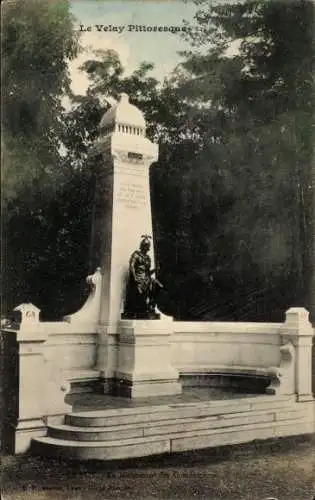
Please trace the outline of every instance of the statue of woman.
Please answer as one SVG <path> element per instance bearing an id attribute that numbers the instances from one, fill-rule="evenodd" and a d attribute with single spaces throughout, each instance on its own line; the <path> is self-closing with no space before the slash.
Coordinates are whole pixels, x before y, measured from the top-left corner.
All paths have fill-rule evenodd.
<path id="1" fill-rule="evenodd" d="M 159 315 L 155 313 L 156 299 L 158 291 L 163 288 L 160 282 L 151 275 L 156 273 L 156 269 L 151 269 L 151 259 L 148 254 L 151 245 L 149 236 L 146 235 L 142 237 L 139 249 L 133 252 L 130 258 L 129 265 L 129 274 L 126 291 L 125 308 L 123 318 L 154 319 L 158 319 Z"/>

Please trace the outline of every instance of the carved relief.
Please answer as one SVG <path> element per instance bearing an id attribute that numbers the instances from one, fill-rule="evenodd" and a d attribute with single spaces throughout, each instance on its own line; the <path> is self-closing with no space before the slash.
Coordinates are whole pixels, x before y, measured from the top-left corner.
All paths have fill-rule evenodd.
<path id="1" fill-rule="evenodd" d="M 151 163 L 156 160 L 155 155 L 151 154 L 138 153 L 129 149 L 121 150 L 117 150 L 112 151 L 112 156 L 115 161 L 119 163 L 124 163 L 136 165 L 142 165 Z"/>
<path id="2" fill-rule="evenodd" d="M 79 322 L 80 323 L 97 323 L 99 319 L 100 304 L 101 298 L 102 274 L 101 269 L 102 268 L 98 267 L 93 275 L 89 275 L 86 279 L 87 283 L 91 286 L 91 291 L 85 303 L 80 310 L 73 314 L 64 317 L 64 321 L 71 323 Z"/>
<path id="3" fill-rule="evenodd" d="M 116 150 L 114 151 L 113 151 L 112 155 L 115 161 L 123 163 L 139 164 L 143 164 L 144 162 L 144 155 L 134 156 L 135 155 L 130 155 L 130 152 L 126 151 L 120 151 Z"/>
<path id="4" fill-rule="evenodd" d="M 295 349 L 291 342 L 288 342 L 280 347 L 280 351 L 281 359 L 279 367 L 269 367 L 269 375 L 271 380 L 269 385 L 266 390 L 267 394 L 277 394 L 275 395 L 293 394 L 295 390 L 294 383 L 294 371 Z"/>
<path id="5" fill-rule="evenodd" d="M 54 360 L 45 357 L 44 361 L 46 382 L 45 387 L 45 402 L 44 415 L 62 415 L 71 410 L 71 405 L 65 401 L 66 395 L 70 392 L 71 386 L 69 380 L 67 380 L 65 372 L 59 364 Z"/>

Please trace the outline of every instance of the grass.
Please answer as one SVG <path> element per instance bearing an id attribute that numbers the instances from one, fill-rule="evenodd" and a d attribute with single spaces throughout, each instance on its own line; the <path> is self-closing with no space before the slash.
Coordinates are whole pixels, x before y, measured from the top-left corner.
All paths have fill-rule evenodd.
<path id="1" fill-rule="evenodd" d="M 96 461 L 86 462 L 67 462 L 27 455 L 17 456 L 3 456 L 2 461 L 2 500 L 83 500 L 164 499 L 251 500 L 264 500 L 270 497 L 280 500 L 313 500 L 315 495 L 315 436 L 300 436 L 300 437 L 265 441 L 235 446 L 231 446 L 186 453 L 121 461 L 107 462 Z"/>

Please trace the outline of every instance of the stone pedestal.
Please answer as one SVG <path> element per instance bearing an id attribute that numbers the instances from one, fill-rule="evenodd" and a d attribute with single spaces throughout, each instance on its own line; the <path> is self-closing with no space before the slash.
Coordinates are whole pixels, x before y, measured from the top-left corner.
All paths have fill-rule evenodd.
<path id="1" fill-rule="evenodd" d="M 65 397 L 70 388 L 70 384 L 65 379 L 62 371 L 57 360 L 53 357 L 50 361 L 47 357 L 47 342 L 49 331 L 47 324 L 39 322 L 39 309 L 32 304 L 22 304 L 14 309 L 21 314 L 21 322 L 16 326 L 16 330 L 7 330 L 8 341 L 5 356 L 10 355 L 5 391 L 10 391 L 6 398 L 6 433 L 10 433 L 6 440 L 6 450 L 12 453 L 22 453 L 29 449 L 32 438 L 46 435 L 47 416 L 51 416 L 61 421 L 66 412 L 71 408 L 65 401 Z"/>
<path id="2" fill-rule="evenodd" d="M 134 398 L 169 395 L 181 393 L 181 385 L 178 381 L 178 371 L 171 366 L 171 359 L 170 338 L 172 331 L 172 320 L 164 319 L 159 320 L 124 320 L 119 323 L 119 343 L 118 364 L 115 373 L 114 391 L 116 395 Z"/>
<path id="3" fill-rule="evenodd" d="M 44 363 L 43 346 L 47 338 L 47 334 L 40 332 L 23 330 L 17 333 L 17 341 L 19 348 L 19 378 L 18 419 L 15 428 L 15 440 L 14 453 L 20 453 L 26 451 L 29 447 L 32 437 L 36 437 L 45 435 L 46 429 L 43 419 L 45 409 L 43 402 L 46 386 L 45 367 Z"/>

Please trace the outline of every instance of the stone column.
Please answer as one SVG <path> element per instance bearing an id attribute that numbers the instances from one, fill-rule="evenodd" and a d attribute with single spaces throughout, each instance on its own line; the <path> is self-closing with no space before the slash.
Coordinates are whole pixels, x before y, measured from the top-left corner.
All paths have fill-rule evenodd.
<path id="1" fill-rule="evenodd" d="M 112 153 L 112 157 L 109 161 L 108 183 L 112 188 L 111 198 L 112 206 L 108 208 L 105 225 L 107 225 L 106 236 L 104 243 L 102 259 L 103 276 L 103 299 L 101 304 L 100 323 L 109 327 L 109 331 L 116 331 L 117 324 L 120 320 L 123 306 L 129 259 L 132 252 L 139 247 L 139 243 L 143 234 L 152 235 L 152 224 L 149 179 L 149 169 L 154 157 L 149 155 L 145 158 L 128 158 L 128 152 L 119 151 L 114 149 Z M 150 257 L 154 263 L 153 250 Z"/>
<path id="2" fill-rule="evenodd" d="M 93 147 L 101 163 L 97 187 L 94 234 L 99 250 L 99 262 L 93 264 L 102 266 L 102 286 L 99 327 L 98 366 L 103 375 L 105 392 L 115 390 L 131 397 L 153 393 L 152 387 L 156 378 L 156 394 L 169 394 L 172 386 L 173 392 L 179 392 L 178 373 L 169 366 L 169 336 L 172 332 L 172 320 L 165 319 L 150 321 L 131 321 L 120 319 L 124 309 L 125 291 L 129 270 L 130 255 L 139 247 L 142 235 L 152 236 L 151 261 L 154 268 L 154 246 L 151 208 L 149 174 L 150 165 L 158 159 L 158 146 L 145 137 L 145 120 L 140 110 L 129 103 L 128 96 L 122 95 L 121 100 L 112 107 L 104 116 L 100 125 L 100 136 Z M 150 383 L 151 391 L 138 387 L 133 390 L 125 390 L 140 377 Z M 161 377 L 166 380 L 164 392 L 161 388 Z"/>
<path id="3" fill-rule="evenodd" d="M 295 348 L 295 392 L 297 395 L 298 401 L 307 401 L 313 399 L 312 390 L 312 344 L 314 332 L 311 324 L 309 321 L 309 314 L 307 310 L 303 308 L 290 308 L 286 313 L 286 318 L 285 322 L 281 328 L 282 343 L 291 342 Z"/>
<path id="4" fill-rule="evenodd" d="M 48 337 L 47 327 L 39 322 L 39 309 L 31 304 L 22 304 L 14 309 L 21 313 L 22 318 L 18 330 L 7 333 L 16 336 L 17 364 L 17 384 L 12 395 L 17 401 L 17 408 L 15 422 L 12 422 L 13 430 L 13 453 L 21 453 L 27 451 L 30 446 L 32 438 L 46 435 L 46 423 L 43 418 L 50 415 L 61 417 L 71 408 L 64 401 L 65 396 L 70 387 L 62 378 L 54 365 L 48 368 L 45 357 L 45 344 Z"/>
<path id="5" fill-rule="evenodd" d="M 45 403 L 44 399 L 46 378 L 45 375 L 45 364 L 43 352 L 43 346 L 48 336 L 43 332 L 37 332 L 33 330 L 27 331 L 23 331 L 17 332 L 17 341 L 19 348 L 19 375 L 18 418 L 15 430 L 15 453 L 20 453 L 24 452 L 29 448 L 32 438 L 45 435 L 46 431 L 46 427 L 42 417 L 45 415 Z"/>
<path id="6" fill-rule="evenodd" d="M 130 156 L 130 152 L 119 149 L 125 146 L 113 137 L 110 141 L 110 150 L 108 146 L 109 139 L 97 144 L 102 157 L 104 171 L 97 190 L 97 217 L 96 224 L 98 236 L 100 240 L 100 261 L 103 275 L 99 327 L 99 342 L 98 367 L 103 373 L 104 379 L 108 381 L 114 377 L 114 370 L 116 366 L 118 343 L 117 335 L 124 305 L 125 289 L 129 269 L 128 265 L 131 253 L 139 247 L 139 243 L 143 234 L 152 234 L 151 204 L 149 182 L 149 169 L 151 164 L 157 157 L 157 146 L 152 144 L 152 151 Z M 154 255 L 152 250 L 151 257 L 154 266 Z"/>

